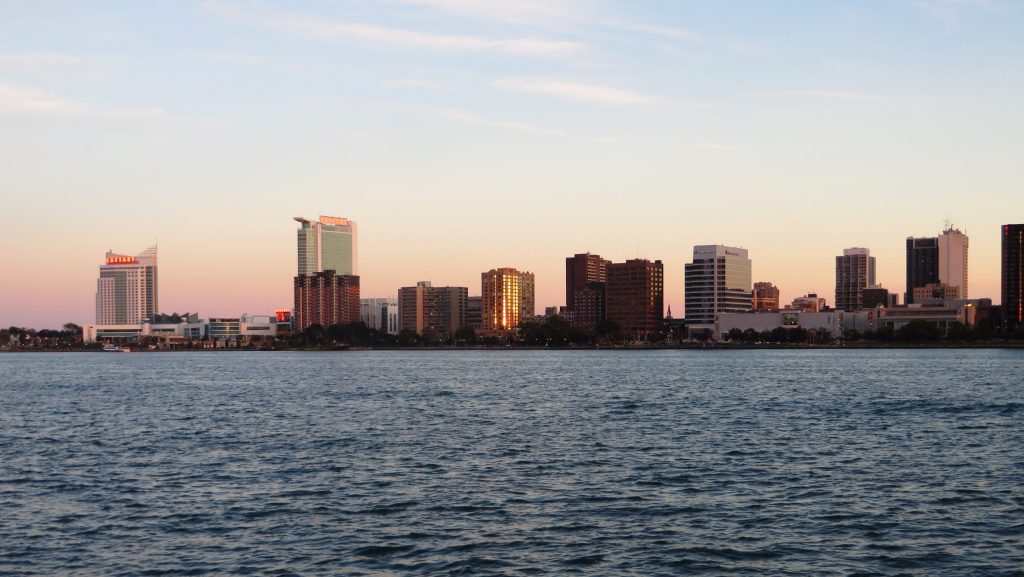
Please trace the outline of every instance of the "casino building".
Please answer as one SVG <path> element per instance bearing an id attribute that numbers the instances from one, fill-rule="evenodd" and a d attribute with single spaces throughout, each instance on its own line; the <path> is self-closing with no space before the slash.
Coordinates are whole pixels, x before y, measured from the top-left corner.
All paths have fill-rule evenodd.
<path id="1" fill-rule="evenodd" d="M 96 297 L 96 325 L 134 325 L 153 318 L 158 310 L 157 246 L 153 246 L 135 256 L 118 254 L 111 251 L 107 252 L 104 264 L 100 266 Z"/>

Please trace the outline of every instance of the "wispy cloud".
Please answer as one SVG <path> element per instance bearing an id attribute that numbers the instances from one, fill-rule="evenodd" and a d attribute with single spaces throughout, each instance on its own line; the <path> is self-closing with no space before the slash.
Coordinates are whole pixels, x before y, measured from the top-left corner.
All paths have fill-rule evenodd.
<path id="1" fill-rule="evenodd" d="M 292 13 L 262 14 L 240 9 L 234 5 L 221 3 L 203 3 L 202 10 L 222 17 L 252 21 L 321 39 L 349 41 L 388 48 L 415 49 L 421 48 L 483 52 L 494 52 L 523 55 L 566 55 L 582 51 L 586 45 L 573 41 L 526 37 L 508 38 L 493 38 L 471 35 L 447 35 L 364 23 L 297 15 Z"/>
<path id="2" fill-rule="evenodd" d="M 806 97 L 834 99 L 870 102 L 880 102 L 891 101 L 892 99 L 884 96 L 862 93 L 831 90 L 799 90 L 795 91 L 782 91 L 769 93 L 772 95 L 777 96 Z"/>
<path id="3" fill-rule="evenodd" d="M 657 97 L 636 92 L 598 84 L 582 83 L 553 79 L 526 77 L 500 79 L 494 82 L 495 86 L 500 89 L 512 92 L 541 94 L 548 95 L 570 101 L 589 103 L 617 105 L 648 105 L 657 103 L 663 100 Z"/>
<path id="4" fill-rule="evenodd" d="M 437 110 L 436 113 L 441 116 L 462 123 L 495 128 L 520 132 L 525 132 L 549 135 L 560 135 L 565 133 L 561 130 L 541 127 L 529 124 L 485 117 L 474 114 L 461 111 L 451 110 Z"/>
<path id="5" fill-rule="evenodd" d="M 93 81 L 99 79 L 101 75 L 96 67 L 84 61 L 78 57 L 50 52 L 21 52 L 19 53 L 0 53 L 0 73 L 24 76 L 68 78 L 76 80 Z"/>
<path id="6" fill-rule="evenodd" d="M 944 19 L 950 19 L 957 16 L 964 11 L 991 8 L 994 3 L 990 0 L 909 0 L 918 8 L 933 16 Z"/>
<path id="7" fill-rule="evenodd" d="M 50 95 L 28 87 L 0 83 L 0 114 L 20 116 L 54 116 L 75 119 L 122 120 L 135 120 L 165 116 L 166 112 L 160 108 L 95 107 L 70 99 Z"/>
<path id="8" fill-rule="evenodd" d="M 516 23 L 536 24 L 542 22 L 563 21 L 578 18 L 585 8 L 577 0 L 499 0 L 392 0 L 400 4 L 424 6 L 463 16 Z"/>

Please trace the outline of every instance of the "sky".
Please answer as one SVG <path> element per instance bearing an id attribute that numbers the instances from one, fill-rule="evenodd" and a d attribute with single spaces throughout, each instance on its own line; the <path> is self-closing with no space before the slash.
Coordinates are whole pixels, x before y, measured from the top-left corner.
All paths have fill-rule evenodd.
<path id="1" fill-rule="evenodd" d="M 696 244 L 725 244 L 749 249 L 755 280 L 775 283 L 784 302 L 813 291 L 834 302 L 834 257 L 850 246 L 870 248 L 882 286 L 903 293 L 905 237 L 938 235 L 948 220 L 970 236 L 970 296 L 999 299 L 999 225 L 1024 221 L 1024 3 L 1007 0 L 720 1 L 475 0 L 72 2 L 0 0 L 0 326 L 47 328 L 93 322 L 97 272 L 107 250 L 132 255 L 159 244 L 160 310 L 214 316 L 267 313 L 291 305 L 296 262 L 296 216 L 340 215 L 358 222 L 362 297 L 388 296 L 421 280 L 480 291 L 480 272 L 505 265 L 536 273 L 537 308 L 564 304 L 564 258 L 587 251 L 618 262 L 640 256 L 665 263 L 665 303 L 683 317 L 683 268 Z"/>

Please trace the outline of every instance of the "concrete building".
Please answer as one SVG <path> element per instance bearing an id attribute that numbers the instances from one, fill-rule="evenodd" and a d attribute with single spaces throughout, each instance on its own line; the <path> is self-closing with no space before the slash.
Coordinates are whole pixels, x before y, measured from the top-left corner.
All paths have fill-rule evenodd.
<path id="1" fill-rule="evenodd" d="M 535 315 L 534 273 L 528 272 L 521 272 L 514 268 L 505 267 L 491 270 L 481 274 L 482 290 L 482 330 L 490 332 L 508 331 L 517 328 L 521 322 L 532 320 Z"/>
<path id="2" fill-rule="evenodd" d="M 427 332 L 437 335 L 450 336 L 459 328 L 467 324 L 468 287 L 433 287 L 429 281 L 420 281 L 413 287 L 401 287 L 398 292 L 398 316 L 399 330 L 411 330 L 419 334 Z"/>
<path id="3" fill-rule="evenodd" d="M 398 310 L 398 300 L 394 297 L 385 297 L 383 298 L 366 298 L 360 299 L 360 319 L 371 329 L 388 334 L 397 335 L 399 331 Z"/>
<path id="4" fill-rule="evenodd" d="M 360 321 L 360 281 L 358 276 L 348 275 L 338 275 L 331 269 L 321 272 L 296 276 L 294 280 L 294 311 L 293 326 L 295 331 L 302 331 L 314 324 L 319 324 L 325 328 L 337 324 L 345 324 Z"/>
<path id="5" fill-rule="evenodd" d="M 470 296 L 467 301 L 465 325 L 472 327 L 478 331 L 482 328 L 482 296 Z"/>
<path id="6" fill-rule="evenodd" d="M 978 309 L 978 301 L 964 300 L 936 300 L 927 304 L 917 303 L 896 307 L 877 309 L 876 330 L 891 329 L 896 331 L 913 321 L 918 320 L 925 321 L 936 326 L 944 332 L 957 323 L 970 327 L 976 327 Z"/>
<path id="7" fill-rule="evenodd" d="M 780 309 L 780 291 L 775 285 L 769 282 L 757 282 L 753 284 L 752 297 L 752 310 L 757 311 L 771 311 Z"/>
<path id="8" fill-rule="evenodd" d="M 915 238 L 907 238 L 907 283 L 904 301 L 908 304 L 915 303 L 913 289 L 931 284 L 942 284 L 959 288 L 961 299 L 969 298 L 968 287 L 968 253 L 969 241 L 967 236 L 954 227 L 948 227 L 937 237 Z"/>
<path id="9" fill-rule="evenodd" d="M 836 283 L 835 292 L 835 308 L 840 310 L 849 311 L 864 309 L 863 293 L 864 289 L 875 284 L 876 262 L 874 257 L 870 256 L 870 249 L 855 247 L 844 250 L 842 255 L 836 257 L 835 270 Z"/>
<path id="10" fill-rule="evenodd" d="M 1008 224 L 1002 226 L 1001 249 L 1001 300 L 1003 312 L 1003 322 L 1008 330 L 1012 330 L 1024 323 L 1024 224 Z"/>
<path id="11" fill-rule="evenodd" d="M 959 287 L 946 285 L 945 283 L 931 283 L 921 287 L 915 287 L 913 290 L 913 303 L 920 303 L 929 300 L 957 300 L 962 298 Z"/>
<path id="12" fill-rule="evenodd" d="M 719 245 L 698 245 L 693 247 L 693 261 L 684 266 L 685 284 L 684 297 L 686 322 L 691 332 L 700 331 L 714 331 L 717 314 L 749 311 L 752 307 L 752 276 L 751 263 L 746 249 Z"/>
<path id="13" fill-rule="evenodd" d="M 158 280 L 157 247 L 154 246 L 135 256 L 123 255 L 108 251 L 104 263 L 100 266 L 96 297 L 96 325 L 136 325 L 154 316 L 158 311 Z"/>
<path id="14" fill-rule="evenodd" d="M 664 276 L 663 265 L 660 260 L 632 259 L 622 263 L 611 263 L 607 265 L 607 279 L 605 285 L 605 318 L 618 324 L 623 335 L 637 341 L 645 340 L 662 329 L 664 311 L 663 296 Z"/>
<path id="15" fill-rule="evenodd" d="M 295 216 L 294 220 L 301 224 L 297 232 L 297 274 L 301 276 L 329 270 L 333 270 L 338 275 L 358 275 L 357 258 L 357 227 L 355 222 L 349 219 L 321 215 L 317 221 Z"/>
<path id="16" fill-rule="evenodd" d="M 606 281 L 606 270 L 609 262 L 598 255 L 587 253 L 580 253 L 566 259 L 566 311 L 572 313 L 574 323 L 580 325 L 592 325 L 601 320 L 604 309 L 604 294 L 603 285 Z"/>
<path id="17" fill-rule="evenodd" d="M 968 256 L 969 240 L 967 236 L 959 230 L 948 226 L 937 239 L 938 249 L 938 283 L 959 289 L 959 295 L 955 298 L 969 299 L 968 275 Z"/>
<path id="18" fill-rule="evenodd" d="M 750 330 L 761 333 L 779 328 L 791 329 L 800 328 L 807 330 L 824 330 L 833 338 L 840 338 L 844 333 L 844 312 L 835 310 L 819 312 L 792 310 L 780 311 L 732 313 L 723 313 L 719 315 L 715 333 L 718 338 L 725 338 L 731 330 L 745 331 Z"/>
<path id="19" fill-rule="evenodd" d="M 786 309 L 797 310 L 808 312 L 819 312 L 827 309 L 827 302 L 824 297 L 820 297 L 815 293 L 808 293 L 807 295 L 795 298 L 790 305 L 787 306 Z"/>

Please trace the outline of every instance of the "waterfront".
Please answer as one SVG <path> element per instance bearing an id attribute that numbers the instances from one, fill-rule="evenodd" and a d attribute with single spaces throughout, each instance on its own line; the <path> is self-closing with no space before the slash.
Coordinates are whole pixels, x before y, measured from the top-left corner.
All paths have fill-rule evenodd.
<path id="1" fill-rule="evenodd" d="M 1024 575 L 1024 352 L 1017 350 L 666 351 L 491 351 L 106 355 L 96 354 L 0 355 L 0 573 L 39 575 L 133 574 L 464 575 L 658 574 L 761 575 Z"/>

